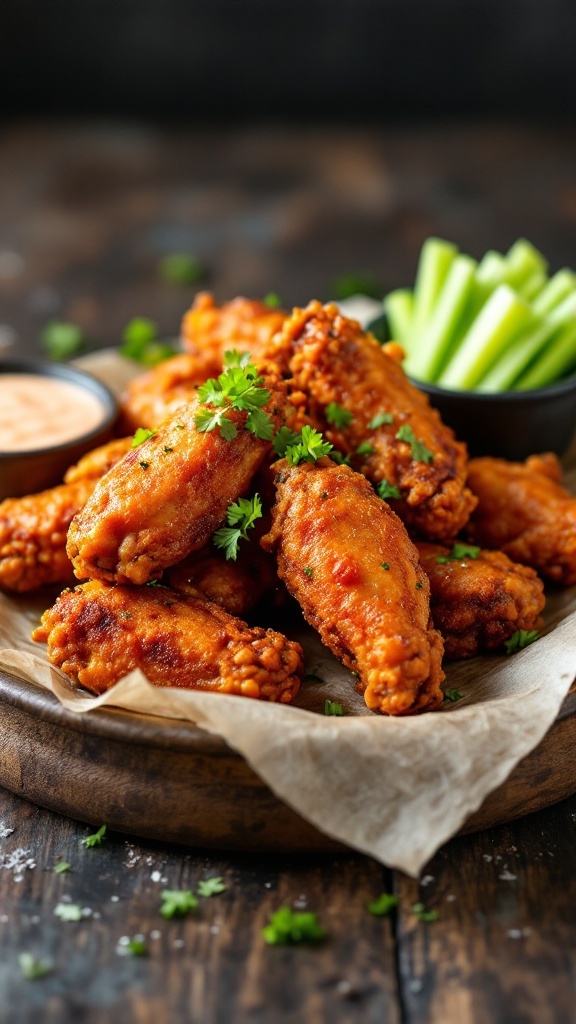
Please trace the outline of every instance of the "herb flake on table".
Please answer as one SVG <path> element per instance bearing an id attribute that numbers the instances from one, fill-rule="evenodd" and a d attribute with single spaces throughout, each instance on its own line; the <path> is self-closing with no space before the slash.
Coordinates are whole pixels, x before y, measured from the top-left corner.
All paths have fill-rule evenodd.
<path id="1" fill-rule="evenodd" d="M 386 916 L 390 914 L 392 910 L 398 906 L 399 898 L 395 895 L 384 892 L 378 897 L 366 905 L 369 913 L 375 916 Z"/>
<path id="2" fill-rule="evenodd" d="M 463 699 L 463 694 L 456 688 L 451 688 L 443 691 L 444 695 L 444 701 L 453 703 Z"/>
<path id="3" fill-rule="evenodd" d="M 153 367 L 176 354 L 176 350 L 174 346 L 158 340 L 158 325 L 150 319 L 145 317 L 133 317 L 122 331 L 122 343 L 120 347 L 120 354 L 146 366 Z"/>
<path id="4" fill-rule="evenodd" d="M 226 560 L 236 560 L 240 539 L 249 540 L 247 530 L 253 528 L 257 519 L 262 517 L 262 504 L 259 495 L 255 494 L 252 499 L 240 498 L 236 502 L 229 505 L 226 513 L 228 525 L 216 531 L 213 538 L 215 546 L 225 551 Z"/>
<path id="5" fill-rule="evenodd" d="M 264 297 L 262 301 L 265 306 L 272 309 L 276 309 L 282 307 L 282 301 L 279 295 L 275 292 L 268 292 Z"/>
<path id="6" fill-rule="evenodd" d="M 84 915 L 83 914 L 82 909 L 79 905 L 70 903 L 58 903 L 54 910 L 54 915 L 64 922 L 78 922 L 82 920 Z"/>
<path id="7" fill-rule="evenodd" d="M 332 701 L 326 698 L 324 706 L 324 714 L 327 716 L 333 716 L 340 717 L 345 715 L 345 711 L 343 706 L 341 703 Z"/>
<path id="8" fill-rule="evenodd" d="M 159 263 L 159 270 L 160 276 L 166 283 L 174 285 L 189 285 L 197 283 L 207 276 L 205 269 L 199 260 L 193 255 L 186 253 L 172 253 L 162 257 Z"/>
<path id="9" fill-rule="evenodd" d="M 221 876 L 215 876 L 200 881 L 197 886 L 197 892 L 200 897 L 211 897 L 222 893 L 228 889 Z"/>
<path id="10" fill-rule="evenodd" d="M 54 361 L 62 361 L 82 351 L 85 347 L 85 339 L 82 329 L 76 324 L 67 322 L 51 321 L 44 328 L 41 335 L 42 347 L 50 359 Z"/>
<path id="11" fill-rule="evenodd" d="M 436 910 L 426 910 L 425 906 L 422 902 L 414 903 L 411 908 L 413 914 L 417 920 L 423 923 L 433 923 L 439 919 L 439 912 Z"/>
<path id="12" fill-rule="evenodd" d="M 160 913 L 164 918 L 169 919 L 176 917 L 181 917 L 186 915 L 198 906 L 198 901 L 191 890 L 164 890 L 161 894 L 162 902 L 160 909 Z"/>
<path id="13" fill-rule="evenodd" d="M 106 833 L 107 828 L 106 825 L 102 825 L 97 831 L 97 832 L 86 837 L 82 841 L 82 845 L 88 848 L 96 847 L 101 845 Z"/>
<path id="14" fill-rule="evenodd" d="M 55 863 L 53 868 L 53 872 L 57 874 L 61 874 L 66 873 L 71 871 L 71 863 L 62 860 Z"/>
<path id="15" fill-rule="evenodd" d="M 318 924 L 316 913 L 308 911 L 302 912 L 295 912 L 289 907 L 283 907 L 269 915 L 269 923 L 262 931 L 262 936 L 269 945 L 286 945 L 322 941 L 328 933 Z"/>
<path id="16" fill-rule="evenodd" d="M 144 940 L 139 937 L 134 937 L 127 943 L 126 948 L 129 954 L 136 956 L 148 956 L 148 949 Z"/>
<path id="17" fill-rule="evenodd" d="M 520 629 L 513 633 L 511 637 L 504 644 L 507 655 L 513 654 L 530 645 L 541 637 L 539 630 L 526 630 Z"/>
<path id="18" fill-rule="evenodd" d="M 53 970 L 52 962 L 46 959 L 42 960 L 37 958 L 32 954 L 27 952 L 21 952 L 18 958 L 20 969 L 23 977 L 27 980 L 39 980 L 51 974 Z"/>

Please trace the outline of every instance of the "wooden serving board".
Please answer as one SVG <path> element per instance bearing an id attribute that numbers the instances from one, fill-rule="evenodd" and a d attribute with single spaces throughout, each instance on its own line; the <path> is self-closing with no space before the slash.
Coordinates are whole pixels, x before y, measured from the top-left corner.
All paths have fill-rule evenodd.
<path id="1" fill-rule="evenodd" d="M 107 824 L 111 829 L 143 837 L 210 848 L 302 852 L 344 850 L 343 846 L 323 834 L 279 800 L 236 752 L 220 739 L 189 723 L 107 708 L 81 715 L 64 709 L 53 694 L 0 670 L 0 785 L 40 806 L 94 825 Z M 538 747 L 518 764 L 505 783 L 489 795 L 480 809 L 467 820 L 462 832 L 471 832 L 494 826 L 548 806 L 576 792 L 576 683 L 567 697 L 557 719 Z"/>

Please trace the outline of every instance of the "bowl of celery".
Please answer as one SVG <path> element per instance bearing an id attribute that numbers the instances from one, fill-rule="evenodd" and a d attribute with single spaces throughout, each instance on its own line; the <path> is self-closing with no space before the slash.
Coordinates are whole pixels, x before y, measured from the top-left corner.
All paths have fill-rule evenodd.
<path id="1" fill-rule="evenodd" d="M 520 460 L 534 452 L 551 450 L 561 455 L 567 450 L 576 428 L 576 273 L 566 267 L 549 276 L 546 258 L 524 238 L 517 241 L 505 255 L 490 250 L 479 262 L 458 251 L 454 244 L 430 237 L 422 248 L 414 288 L 392 291 L 383 301 L 390 337 L 402 344 L 406 353 L 405 370 L 418 386 L 428 394 L 446 422 L 466 441 L 472 455 L 486 454 Z"/>

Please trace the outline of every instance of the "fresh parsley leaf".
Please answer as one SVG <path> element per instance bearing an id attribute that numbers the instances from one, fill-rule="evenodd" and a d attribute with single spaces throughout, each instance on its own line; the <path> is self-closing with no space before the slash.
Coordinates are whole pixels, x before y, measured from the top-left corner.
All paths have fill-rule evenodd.
<path id="1" fill-rule="evenodd" d="M 388 562 L 382 562 L 380 567 L 387 571 L 390 569 L 390 566 Z"/>
<path id="2" fill-rule="evenodd" d="M 282 301 L 280 297 L 277 293 L 273 292 L 269 292 L 262 300 L 264 305 L 270 308 L 274 309 L 278 308 L 282 306 Z"/>
<path id="3" fill-rule="evenodd" d="M 340 717 L 345 715 L 345 711 L 342 704 L 337 702 L 334 702 L 326 698 L 324 708 L 324 714 L 327 716 L 335 716 Z"/>
<path id="4" fill-rule="evenodd" d="M 384 425 L 390 425 L 394 423 L 394 418 L 392 414 L 384 412 L 378 412 L 368 424 L 368 429 L 375 430 Z"/>
<path id="5" fill-rule="evenodd" d="M 332 445 L 328 442 L 324 442 L 322 434 L 310 426 L 306 424 L 302 429 L 299 441 L 287 446 L 285 456 L 290 465 L 295 466 L 304 461 L 315 462 L 320 458 L 332 451 Z"/>
<path id="6" fill-rule="evenodd" d="M 27 980 L 37 980 L 43 978 L 52 973 L 53 967 L 51 961 L 38 959 L 34 955 L 27 952 L 19 953 L 18 958 L 21 972 L 23 977 Z"/>
<path id="7" fill-rule="evenodd" d="M 250 352 L 241 352 L 235 349 L 225 351 L 223 358 L 223 365 L 225 369 L 229 369 L 233 367 L 238 367 L 245 368 L 250 362 Z"/>
<path id="8" fill-rule="evenodd" d="M 316 912 L 295 912 L 289 907 L 283 907 L 269 916 L 269 923 L 262 931 L 262 935 L 267 944 L 276 945 L 296 944 L 304 942 L 317 942 L 323 940 L 326 936 L 326 931 L 318 925 Z"/>
<path id="9" fill-rule="evenodd" d="M 437 921 L 439 917 L 439 912 L 436 910 L 426 910 L 424 904 L 419 902 L 412 905 L 412 912 L 419 922 L 430 923 Z"/>
<path id="10" fill-rule="evenodd" d="M 413 432 L 412 427 L 408 424 L 404 424 L 399 429 L 395 436 L 399 440 L 410 444 L 411 448 L 412 459 L 417 462 L 430 463 L 434 460 L 434 455 L 421 440 L 417 439 Z"/>
<path id="11" fill-rule="evenodd" d="M 136 431 L 132 440 L 131 445 L 133 449 L 137 447 L 150 438 L 156 434 L 155 430 L 139 427 Z"/>
<path id="12" fill-rule="evenodd" d="M 257 437 L 264 440 L 272 440 L 274 436 L 274 425 L 270 416 L 265 412 L 259 409 L 248 411 L 246 422 L 246 428 L 250 431 Z"/>
<path id="13" fill-rule="evenodd" d="M 187 253 L 173 253 L 165 256 L 160 260 L 159 267 L 160 276 L 165 282 L 175 285 L 188 285 L 197 283 L 205 277 L 205 270 L 197 258 Z"/>
<path id="14" fill-rule="evenodd" d="M 252 499 L 240 498 L 237 503 L 231 503 L 226 512 L 228 527 L 223 527 L 216 531 L 213 538 L 215 547 L 224 549 L 227 560 L 236 560 L 240 539 L 250 540 L 246 531 L 254 527 L 256 520 L 262 516 L 262 504 L 259 495 L 255 494 Z"/>
<path id="15" fill-rule="evenodd" d="M 271 393 L 263 386 L 264 378 L 258 376 L 257 369 L 249 361 L 249 354 L 240 354 L 235 349 L 224 353 L 226 369 L 217 379 L 211 378 L 198 388 L 199 400 L 206 405 L 211 405 L 217 410 L 214 414 L 210 410 L 200 409 L 195 418 L 196 425 L 200 431 L 210 431 L 218 427 L 225 440 L 231 440 L 237 435 L 237 428 L 226 416 L 226 410 L 230 408 L 247 413 L 246 427 L 257 436 L 265 440 L 271 440 L 273 436 L 273 425 L 269 416 L 261 410 L 271 397 Z"/>
<path id="16" fill-rule="evenodd" d="M 444 690 L 444 700 L 450 702 L 457 702 L 463 698 L 463 694 L 456 688 Z"/>
<path id="17" fill-rule="evenodd" d="M 358 446 L 356 450 L 356 454 L 360 456 L 368 456 L 374 453 L 376 449 L 366 441 Z"/>
<path id="18" fill-rule="evenodd" d="M 223 881 L 222 877 L 218 876 L 219 877 L 212 877 L 199 881 L 197 888 L 198 895 L 202 897 L 209 897 L 223 893 L 227 888 L 226 884 Z"/>
<path id="19" fill-rule="evenodd" d="M 123 329 L 122 336 L 121 354 L 139 361 L 146 347 L 152 342 L 156 341 L 158 334 L 158 328 L 156 323 L 150 319 L 145 317 L 133 317 Z"/>
<path id="20" fill-rule="evenodd" d="M 57 874 L 61 874 L 69 872 L 71 869 L 71 863 L 64 861 L 58 861 L 54 866 L 53 871 Z"/>
<path id="21" fill-rule="evenodd" d="M 444 564 L 453 561 L 463 560 L 469 558 L 474 560 L 478 558 L 481 549 L 477 546 L 464 544 L 459 542 L 455 542 L 449 555 L 438 555 L 435 561 L 440 564 Z"/>
<path id="22" fill-rule="evenodd" d="M 106 825 L 102 825 L 95 834 L 90 835 L 86 837 L 82 840 L 82 844 L 88 848 L 96 847 L 101 845 L 103 839 L 106 833 Z"/>
<path id="23" fill-rule="evenodd" d="M 198 902 L 196 898 L 190 890 L 165 890 L 161 893 L 162 901 L 160 909 L 160 914 L 167 919 L 185 915 L 198 906 Z"/>
<path id="24" fill-rule="evenodd" d="M 309 578 L 313 578 L 313 570 L 310 566 L 306 566 L 304 570 L 305 575 Z"/>
<path id="25" fill-rule="evenodd" d="M 84 334 L 79 326 L 73 323 L 53 321 L 44 326 L 41 336 L 42 346 L 51 360 L 62 361 L 80 352 L 85 346 Z"/>
<path id="26" fill-rule="evenodd" d="M 146 461 L 141 461 L 140 460 L 139 465 L 143 470 L 147 470 L 149 467 L 150 463 Z"/>
<path id="27" fill-rule="evenodd" d="M 349 454 L 345 456 L 340 452 L 334 449 L 330 453 L 330 458 L 338 465 L 350 466 L 350 456 Z"/>
<path id="28" fill-rule="evenodd" d="M 54 910 L 54 915 L 66 922 L 80 922 L 83 918 L 82 909 L 78 904 L 58 903 Z"/>
<path id="29" fill-rule="evenodd" d="M 276 453 L 280 458 L 284 457 L 288 446 L 296 444 L 300 441 L 300 435 L 286 426 L 281 426 L 274 437 L 273 446 Z"/>
<path id="30" fill-rule="evenodd" d="M 384 500 L 387 500 L 391 498 L 396 499 L 401 499 L 401 494 L 398 488 L 390 483 L 386 480 L 382 480 L 376 487 L 377 493 L 380 498 Z"/>
<path id="31" fill-rule="evenodd" d="M 373 916 L 387 916 L 392 910 L 398 906 L 399 900 L 397 896 L 384 892 L 380 896 L 373 901 L 367 904 L 367 909 Z"/>
<path id="32" fill-rule="evenodd" d="M 195 415 L 195 422 L 197 429 L 201 432 L 210 432 L 218 427 L 223 438 L 228 441 L 232 440 L 237 436 L 238 430 L 234 423 L 227 418 L 226 413 L 224 409 L 219 409 L 214 412 L 207 408 L 200 408 Z"/>
<path id="33" fill-rule="evenodd" d="M 352 413 L 335 402 L 332 402 L 324 409 L 327 421 L 338 429 L 346 429 L 350 424 L 354 418 Z"/>
<path id="34" fill-rule="evenodd" d="M 540 638 L 540 634 L 538 630 L 533 630 L 529 631 L 521 629 L 512 634 L 508 641 L 504 644 L 507 654 L 513 654 L 528 646 Z"/>
<path id="35" fill-rule="evenodd" d="M 126 948 L 129 953 L 134 956 L 148 956 L 148 949 L 144 940 L 138 937 L 134 937 L 127 944 Z"/>

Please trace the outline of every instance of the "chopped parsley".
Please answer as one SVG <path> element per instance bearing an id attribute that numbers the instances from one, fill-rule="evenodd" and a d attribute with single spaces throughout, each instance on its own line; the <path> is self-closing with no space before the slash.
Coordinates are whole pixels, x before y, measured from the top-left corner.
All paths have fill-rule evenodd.
<path id="1" fill-rule="evenodd" d="M 528 646 L 540 638 L 540 634 L 538 630 L 533 630 L 529 631 L 521 629 L 513 633 L 511 637 L 504 644 L 507 654 L 513 654 Z"/>
<path id="2" fill-rule="evenodd" d="M 401 494 L 398 488 L 390 483 L 386 480 L 382 480 L 377 486 L 376 489 L 378 496 L 385 501 L 391 498 L 397 499 L 401 499 Z"/>
<path id="3" fill-rule="evenodd" d="M 149 367 L 153 367 L 176 353 L 174 346 L 157 340 L 158 336 L 158 328 L 156 323 L 148 318 L 142 317 L 135 317 L 127 324 L 122 333 L 122 344 L 119 352 L 126 357 Z"/>
<path id="4" fill-rule="evenodd" d="M 337 465 L 346 466 L 350 466 L 350 456 L 349 454 L 345 456 L 340 452 L 336 450 L 332 450 L 330 453 L 330 457 Z"/>
<path id="5" fill-rule="evenodd" d="M 131 445 L 133 449 L 139 446 L 144 442 L 155 435 L 156 431 L 151 429 L 139 427 L 136 431 L 132 440 Z"/>
<path id="6" fill-rule="evenodd" d="M 457 702 L 463 698 L 463 694 L 456 688 L 452 688 L 444 690 L 444 700 L 448 702 Z"/>
<path id="7" fill-rule="evenodd" d="M 332 445 L 328 442 L 324 442 L 322 434 L 310 426 L 306 424 L 302 429 L 299 441 L 293 443 L 288 445 L 285 452 L 285 456 L 288 462 L 292 466 L 297 466 L 301 461 L 314 462 L 332 451 Z"/>
<path id="8" fill-rule="evenodd" d="M 356 450 L 356 454 L 362 456 L 368 456 L 375 453 L 376 449 L 366 441 L 358 446 Z"/>
<path id="9" fill-rule="evenodd" d="M 295 444 L 300 441 L 300 434 L 293 431 L 285 425 L 280 427 L 275 436 L 273 442 L 273 446 L 276 453 L 280 458 L 285 456 L 287 447 Z"/>
<path id="10" fill-rule="evenodd" d="M 307 911 L 303 912 L 295 912 L 289 907 L 283 907 L 269 916 L 269 923 L 262 931 L 262 936 L 267 943 L 273 945 L 279 945 L 296 944 L 304 942 L 317 942 L 323 940 L 327 933 L 318 923 L 316 913 Z"/>
<path id="11" fill-rule="evenodd" d="M 415 436 L 411 426 L 408 424 L 404 424 L 399 429 L 395 436 L 399 440 L 410 444 L 411 448 L 412 459 L 417 462 L 430 463 L 434 460 L 434 454 L 428 449 L 424 443 Z"/>
<path id="12" fill-rule="evenodd" d="M 439 555 L 436 559 L 436 563 L 443 564 L 453 561 L 457 561 L 469 558 L 474 560 L 478 558 L 481 549 L 477 546 L 464 544 L 459 542 L 455 542 L 449 555 Z"/>
<path id="13" fill-rule="evenodd" d="M 54 910 L 54 915 L 63 921 L 68 922 L 80 922 L 83 918 L 82 908 L 78 904 L 58 903 Z"/>
<path id="14" fill-rule="evenodd" d="M 368 429 L 375 430 L 384 425 L 390 425 L 394 423 L 394 418 L 392 414 L 384 412 L 378 412 L 368 424 Z"/>
<path id="15" fill-rule="evenodd" d="M 324 714 L 327 716 L 335 716 L 340 717 L 345 715 L 345 711 L 342 704 L 337 702 L 334 702 L 326 698 L 324 706 Z"/>
<path id="16" fill-rule="evenodd" d="M 221 876 L 215 876 L 199 881 L 197 888 L 198 895 L 202 897 L 209 897 L 220 894 L 226 891 L 227 887 Z"/>
<path id="17" fill-rule="evenodd" d="M 422 581 L 418 581 L 416 584 L 416 589 L 422 589 L 423 587 L 423 583 Z"/>
<path id="18" fill-rule="evenodd" d="M 173 447 L 169 446 L 164 446 L 163 449 L 164 453 L 170 453 L 174 451 Z"/>
<path id="19" fill-rule="evenodd" d="M 143 470 L 147 470 L 149 467 L 150 463 L 146 461 L 141 461 L 140 460 L 139 465 Z"/>
<path id="20" fill-rule="evenodd" d="M 338 429 L 346 430 L 354 418 L 352 413 L 335 402 L 331 402 L 325 409 L 325 413 L 327 421 Z"/>
<path id="21" fill-rule="evenodd" d="M 424 904 L 420 902 L 418 902 L 412 905 L 412 912 L 419 922 L 430 923 L 437 921 L 439 917 L 439 912 L 436 910 L 426 910 Z"/>
<path id="22" fill-rule="evenodd" d="M 255 494 L 251 499 L 241 498 L 235 503 L 229 505 L 226 514 L 228 526 L 221 528 L 215 532 L 213 539 L 216 548 L 224 549 L 227 560 L 237 560 L 238 546 L 241 539 L 249 540 L 247 531 L 255 526 L 255 520 L 262 517 L 262 504 L 259 495 Z"/>
<path id="23" fill-rule="evenodd" d="M 165 890 L 161 893 L 162 903 L 160 907 L 160 914 L 167 919 L 184 916 L 199 905 L 196 898 L 190 890 Z"/>
<path id="24" fill-rule="evenodd" d="M 227 415 L 230 409 L 247 412 L 246 428 L 260 438 L 266 440 L 272 440 L 274 433 L 274 427 L 270 416 L 261 409 L 269 400 L 272 394 L 263 386 L 264 378 L 259 376 L 256 368 L 249 361 L 251 355 L 233 350 L 224 353 L 224 371 L 217 379 L 211 378 L 198 388 L 199 399 L 205 405 L 214 407 L 201 409 L 196 414 L 195 421 L 197 428 L 202 432 L 211 431 L 218 427 L 223 438 L 228 441 L 233 440 L 239 431 Z"/>
<path id="25" fill-rule="evenodd" d="M 326 500 L 328 497 L 328 493 L 327 491 L 323 491 L 321 495 L 321 500 Z"/>
<path id="26" fill-rule="evenodd" d="M 27 952 L 19 953 L 18 961 L 22 975 L 26 980 L 37 980 L 43 978 L 52 973 L 53 967 L 51 961 L 38 959 L 34 955 Z"/>
<path id="27" fill-rule="evenodd" d="M 102 825 L 97 832 L 84 838 L 81 844 L 88 848 L 100 846 L 106 833 L 106 825 Z"/>
<path id="28" fill-rule="evenodd" d="M 310 566 L 306 566 L 304 570 L 305 575 L 309 578 L 313 578 L 313 570 Z"/>
<path id="29" fill-rule="evenodd" d="M 57 861 L 53 868 L 54 873 L 59 874 L 68 873 L 71 869 L 71 863 L 61 860 L 63 861 Z"/>
<path id="30" fill-rule="evenodd" d="M 159 263 L 159 272 L 162 279 L 166 282 L 173 285 L 189 285 L 197 283 L 203 279 L 206 275 L 205 269 L 197 258 L 187 253 L 174 253 L 163 256 Z"/>
<path id="31" fill-rule="evenodd" d="M 390 569 L 390 566 L 388 562 L 382 562 L 380 567 L 387 571 Z"/>
<path id="32" fill-rule="evenodd" d="M 279 295 L 275 292 L 269 292 L 263 299 L 263 304 L 269 308 L 274 309 L 282 307 L 282 301 Z"/>
<path id="33" fill-rule="evenodd" d="M 384 892 L 373 901 L 367 904 L 366 908 L 371 915 L 378 916 L 386 916 L 390 914 L 390 912 L 398 906 L 399 900 L 397 896 Z"/>
<path id="34" fill-rule="evenodd" d="M 85 346 L 84 334 L 78 325 L 67 322 L 52 321 L 45 326 L 41 335 L 42 346 L 51 360 L 56 361 L 62 361 L 82 351 Z"/>
<path id="35" fill-rule="evenodd" d="M 134 937 L 127 943 L 126 948 L 129 953 L 134 956 L 148 956 L 148 949 L 144 940 L 138 937 Z"/>

